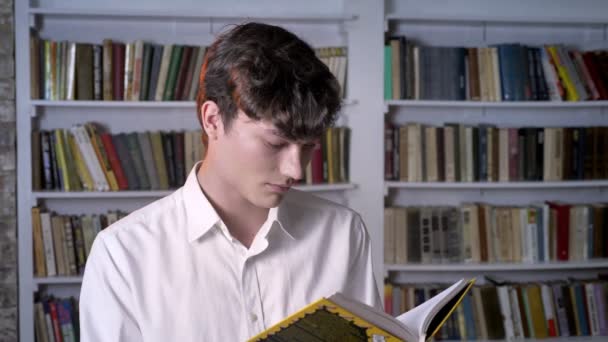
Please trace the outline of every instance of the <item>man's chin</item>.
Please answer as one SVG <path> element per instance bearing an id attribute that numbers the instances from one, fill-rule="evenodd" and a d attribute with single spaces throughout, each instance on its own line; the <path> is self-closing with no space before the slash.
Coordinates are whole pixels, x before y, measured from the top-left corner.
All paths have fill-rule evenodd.
<path id="1" fill-rule="evenodd" d="M 260 199 L 257 205 L 264 208 L 268 209 L 276 207 L 280 204 L 284 197 L 284 194 L 274 193 L 270 193 Z"/>

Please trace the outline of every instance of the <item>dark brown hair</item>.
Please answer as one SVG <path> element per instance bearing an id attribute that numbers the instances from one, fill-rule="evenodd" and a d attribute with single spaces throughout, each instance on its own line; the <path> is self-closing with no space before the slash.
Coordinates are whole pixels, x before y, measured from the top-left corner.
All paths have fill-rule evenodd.
<path id="1" fill-rule="evenodd" d="M 305 42 L 292 33 L 280 27 L 258 23 L 248 23 L 239 25 L 220 35 L 212 45 L 207 49 L 199 81 L 199 88 L 197 96 L 197 111 L 200 123 L 201 118 L 201 107 L 204 102 L 210 100 L 218 105 L 223 123 L 227 131 L 239 108 L 250 118 L 257 120 L 265 119 L 271 121 L 285 138 L 295 141 L 319 137 L 329 127 L 333 125 L 341 105 L 339 84 L 326 65 L 316 57 L 314 50 Z M 203 131 L 203 141 L 207 139 Z"/>

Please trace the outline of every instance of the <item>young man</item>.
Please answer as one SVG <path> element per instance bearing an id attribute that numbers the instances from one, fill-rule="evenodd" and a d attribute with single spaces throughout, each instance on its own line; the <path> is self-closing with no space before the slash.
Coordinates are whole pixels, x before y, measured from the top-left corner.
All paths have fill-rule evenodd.
<path id="1" fill-rule="evenodd" d="M 310 161 L 312 151 L 325 129 L 332 125 L 340 107 L 339 85 L 328 69 L 315 55 L 311 47 L 291 33 L 279 27 L 255 23 L 238 26 L 223 34 L 208 48 L 201 76 L 197 102 L 198 118 L 203 129 L 207 151 L 204 161 L 195 165 L 183 186 L 171 195 L 138 210 L 101 232 L 95 240 L 86 267 L 80 299 L 81 341 L 245 341 L 313 301 L 338 291 L 375 307 L 380 307 L 380 298 L 373 277 L 369 238 L 360 216 L 348 208 L 290 188 L 303 177 L 301 169 Z"/>

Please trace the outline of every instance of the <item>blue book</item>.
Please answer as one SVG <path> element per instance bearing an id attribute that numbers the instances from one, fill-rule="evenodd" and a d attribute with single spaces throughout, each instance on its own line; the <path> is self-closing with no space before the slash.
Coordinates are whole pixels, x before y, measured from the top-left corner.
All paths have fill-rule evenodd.
<path id="1" fill-rule="evenodd" d="M 465 319 L 466 333 L 467 340 L 473 340 L 477 339 L 476 332 L 475 322 L 473 313 L 472 298 L 472 294 L 468 294 L 463 298 L 463 302 L 462 302 Z"/>
<path id="2" fill-rule="evenodd" d="M 522 77 L 520 67 L 518 64 L 518 48 L 516 44 L 501 44 L 497 46 L 497 50 L 499 58 L 499 70 L 501 83 L 502 97 L 502 101 L 514 101 L 518 100 L 518 88 L 522 85 L 520 80 Z"/>
<path id="3" fill-rule="evenodd" d="M 590 336 L 589 325 L 589 319 L 587 315 L 586 304 L 586 298 L 583 285 L 579 283 L 574 285 L 575 298 L 576 306 L 576 312 L 577 318 L 576 318 L 579 322 L 581 336 Z"/>
<path id="4" fill-rule="evenodd" d="M 538 255 L 538 259 L 540 262 L 547 261 L 549 260 L 544 260 L 545 250 L 544 241 L 543 218 L 543 209 L 539 207 L 535 207 L 533 208 L 536 212 L 536 216 L 535 214 L 537 227 Z"/>

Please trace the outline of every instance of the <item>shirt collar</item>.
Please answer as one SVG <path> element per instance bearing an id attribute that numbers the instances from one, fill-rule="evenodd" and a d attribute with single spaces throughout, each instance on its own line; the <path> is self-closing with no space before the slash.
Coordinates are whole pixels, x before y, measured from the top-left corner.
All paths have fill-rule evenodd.
<path id="1" fill-rule="evenodd" d="M 205 195 L 201 188 L 197 178 L 197 173 L 202 162 L 198 161 L 194 166 L 190 172 L 182 189 L 183 201 L 188 228 L 188 241 L 192 242 L 206 234 L 212 228 L 222 221 L 221 219 Z M 289 210 L 286 202 L 284 198 L 279 206 L 270 209 L 267 220 L 268 224 L 264 224 L 263 228 L 267 226 L 267 228 L 257 233 L 265 237 L 270 233 L 271 228 L 275 226 L 279 227 L 282 232 L 291 239 L 295 239 L 293 235 L 285 228 L 289 226 L 288 214 Z"/>

